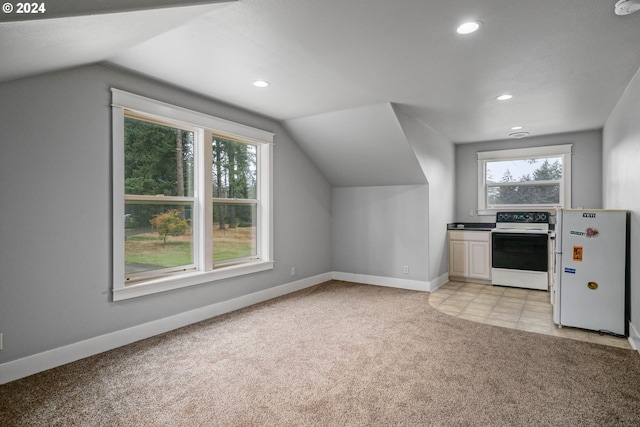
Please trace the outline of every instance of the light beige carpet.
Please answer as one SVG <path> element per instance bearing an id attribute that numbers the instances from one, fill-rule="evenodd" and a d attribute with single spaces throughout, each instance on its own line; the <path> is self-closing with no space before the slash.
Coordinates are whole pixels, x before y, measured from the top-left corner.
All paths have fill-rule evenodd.
<path id="1" fill-rule="evenodd" d="M 438 426 L 574 426 L 640 426 L 640 356 L 633 351 L 476 323 L 443 314 L 429 306 L 427 293 L 334 281 L 0 386 L 0 426 L 26 425 L 41 426 L 283 426 L 398 426 L 431 425 Z"/>

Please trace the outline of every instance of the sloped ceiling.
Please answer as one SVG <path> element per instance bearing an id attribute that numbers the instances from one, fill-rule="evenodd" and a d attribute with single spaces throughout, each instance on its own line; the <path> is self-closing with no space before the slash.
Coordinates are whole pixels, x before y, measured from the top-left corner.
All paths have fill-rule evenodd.
<path id="1" fill-rule="evenodd" d="M 369 186 L 423 184 L 427 182 L 418 162 L 401 128 L 391 104 L 386 103 L 372 105 L 305 117 L 286 121 L 285 126 L 293 137 L 299 141 L 310 157 L 314 159 L 328 180 L 336 187 L 355 186 Z"/>
<path id="2" fill-rule="evenodd" d="M 67 1 L 69 10 L 80 9 L 81 16 L 64 16 L 73 13 L 64 8 L 58 13 L 50 12 L 57 18 L 33 19 L 36 14 L 30 14 L 32 19 L 0 23 L 0 82 L 13 79 L 102 61 L 112 56 L 214 10 L 219 4 L 208 4 L 195 6 L 138 10 L 134 7 L 140 0 L 132 0 L 128 6 L 135 10 L 108 14 L 103 11 L 105 3 L 97 3 L 93 9 L 74 6 L 79 1 Z M 119 11 L 125 7 L 116 2 L 113 6 Z M 96 6 L 104 6 L 96 11 Z"/>
<path id="3" fill-rule="evenodd" d="M 152 0 L 129 0 L 138 7 L 123 10 L 126 0 L 103 0 L 98 15 L 87 13 L 85 0 L 65 0 L 77 6 L 79 16 L 73 16 L 73 8 L 62 18 L 0 23 L 0 81 L 67 67 L 101 61 L 283 121 L 324 172 L 343 185 L 356 185 L 361 179 L 376 183 L 381 171 L 363 167 L 359 178 L 336 172 L 333 161 L 355 167 L 363 156 L 360 141 L 386 135 L 387 141 L 375 140 L 377 157 L 367 159 L 372 166 L 382 164 L 391 151 L 401 162 L 408 144 L 398 137 L 398 120 L 381 112 L 384 105 L 394 104 L 454 143 L 507 139 L 512 126 L 522 126 L 531 136 L 601 128 L 640 65 L 640 13 L 620 17 L 614 14 L 615 0 L 455 0 L 404 0 L 400 3 L 380 0 L 254 0 L 194 5 L 188 0 L 161 0 L 161 9 L 149 9 Z M 483 22 L 479 32 L 464 37 L 455 33 L 456 26 L 469 18 Z M 269 88 L 257 89 L 250 83 L 257 78 L 271 82 Z M 499 102 L 494 98 L 501 93 L 513 94 L 511 101 Z M 409 170 L 403 181 L 412 183 L 415 177 Z M 396 175 L 381 173 L 389 184 Z M 114 13 L 106 13 L 104 6 L 111 6 Z"/>

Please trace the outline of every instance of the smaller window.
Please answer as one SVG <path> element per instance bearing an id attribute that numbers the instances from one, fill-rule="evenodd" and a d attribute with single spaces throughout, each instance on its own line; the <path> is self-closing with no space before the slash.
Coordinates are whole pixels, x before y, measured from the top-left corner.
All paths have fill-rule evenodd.
<path id="1" fill-rule="evenodd" d="M 502 210 L 512 208 L 547 208 L 570 207 L 571 145 L 539 147 L 478 153 L 478 203 L 479 211 L 487 211 Z"/>

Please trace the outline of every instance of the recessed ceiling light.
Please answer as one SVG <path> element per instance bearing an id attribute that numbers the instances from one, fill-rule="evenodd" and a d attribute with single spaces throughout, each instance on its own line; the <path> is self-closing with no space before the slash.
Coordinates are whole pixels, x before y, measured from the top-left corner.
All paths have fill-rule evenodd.
<path id="1" fill-rule="evenodd" d="M 518 139 L 523 138 L 529 135 L 529 132 L 515 132 L 510 134 L 509 133 L 509 137 Z"/>
<path id="2" fill-rule="evenodd" d="M 496 97 L 496 100 L 503 101 L 511 99 L 513 96 L 509 94 L 503 94 Z"/>
<path id="3" fill-rule="evenodd" d="M 511 127 L 511 130 L 519 130 L 523 129 L 523 126 L 515 126 Z"/>
<path id="4" fill-rule="evenodd" d="M 615 13 L 618 15 L 628 15 L 636 12 L 640 10 L 640 0 L 618 0 L 615 5 Z"/>
<path id="5" fill-rule="evenodd" d="M 460 34 L 464 35 L 472 33 L 476 31 L 481 27 L 482 23 L 481 21 L 471 21 L 461 24 L 456 30 L 458 34 Z"/>
<path id="6" fill-rule="evenodd" d="M 253 83 L 254 86 L 256 87 L 263 88 L 269 86 L 269 82 L 268 82 L 264 80 L 255 80 Z"/>

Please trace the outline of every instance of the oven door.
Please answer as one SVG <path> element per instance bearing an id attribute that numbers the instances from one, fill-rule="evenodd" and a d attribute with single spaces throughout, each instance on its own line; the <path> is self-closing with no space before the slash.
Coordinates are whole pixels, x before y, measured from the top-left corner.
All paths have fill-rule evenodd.
<path id="1" fill-rule="evenodd" d="M 548 233 L 532 233 L 504 232 L 494 231 L 492 234 L 492 267 L 495 268 L 532 271 L 548 272 Z"/>

